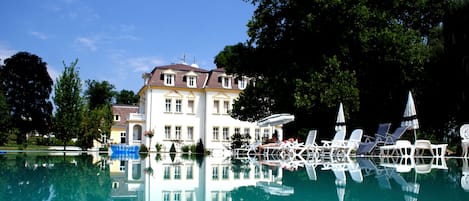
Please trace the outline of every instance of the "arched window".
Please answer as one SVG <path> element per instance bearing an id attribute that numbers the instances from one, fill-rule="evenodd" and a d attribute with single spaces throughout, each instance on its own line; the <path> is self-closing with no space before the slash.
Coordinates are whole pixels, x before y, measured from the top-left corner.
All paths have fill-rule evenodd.
<path id="1" fill-rule="evenodd" d="M 133 128 L 133 139 L 136 140 L 142 140 L 142 129 L 141 125 L 135 125 Z"/>

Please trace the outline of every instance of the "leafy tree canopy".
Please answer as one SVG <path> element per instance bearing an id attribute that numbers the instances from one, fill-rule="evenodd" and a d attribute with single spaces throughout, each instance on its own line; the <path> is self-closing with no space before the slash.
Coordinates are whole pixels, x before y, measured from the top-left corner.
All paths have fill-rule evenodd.
<path id="1" fill-rule="evenodd" d="M 77 68 L 78 58 L 68 66 L 64 62 L 64 70 L 62 74 L 57 78 L 56 83 L 54 87 L 55 95 L 53 98 L 56 108 L 54 119 L 54 126 L 56 133 L 56 137 L 62 141 L 64 145 L 74 137 L 78 137 L 80 131 L 80 127 L 83 113 L 83 101 L 81 97 L 82 84 L 79 75 L 78 66 Z"/>
<path id="2" fill-rule="evenodd" d="M 0 69 L 1 83 L 4 90 L 11 117 L 12 126 L 20 130 L 17 139 L 17 143 L 22 144 L 25 139 L 25 133 L 35 130 L 42 133 L 47 132 L 50 128 L 51 124 L 52 104 L 49 99 L 52 88 L 53 82 L 47 71 L 47 64 L 39 57 L 33 54 L 26 52 L 19 52 L 4 61 L 5 65 Z"/>
<path id="3" fill-rule="evenodd" d="M 270 113 L 287 112 L 294 113 L 298 118 L 293 122 L 303 127 L 315 127 L 332 131 L 335 119 L 331 117 L 336 113 L 338 102 L 344 102 L 346 112 L 356 123 L 374 128 L 378 121 L 390 121 L 401 117 L 407 91 L 418 87 L 417 83 L 424 78 L 423 69 L 431 54 L 431 47 L 427 44 L 431 31 L 441 23 L 445 1 L 372 1 L 368 0 L 352 1 L 278 1 L 253 0 L 246 1 L 258 6 L 248 24 L 249 41 L 226 47 L 215 57 L 215 62 L 218 67 L 225 67 L 228 72 L 251 76 L 255 83 L 242 92 L 233 110 L 233 116 L 249 120 L 259 119 L 258 113 Z M 259 112 L 264 106 L 269 109 Z M 386 118 L 378 113 L 387 114 Z M 248 108 L 258 110 L 251 112 Z"/>
<path id="4" fill-rule="evenodd" d="M 137 104 L 139 100 L 139 96 L 134 93 L 133 91 L 129 90 L 127 90 L 123 89 L 115 95 L 116 104 L 120 104 L 135 105 Z"/>

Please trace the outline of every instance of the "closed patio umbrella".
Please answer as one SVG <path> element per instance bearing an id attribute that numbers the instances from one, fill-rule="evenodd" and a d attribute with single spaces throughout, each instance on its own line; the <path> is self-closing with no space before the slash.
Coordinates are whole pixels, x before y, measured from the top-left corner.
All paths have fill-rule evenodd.
<path id="1" fill-rule="evenodd" d="M 335 129 L 336 132 L 342 130 L 345 132 L 346 132 L 345 116 L 344 115 L 343 105 L 344 104 L 340 103 L 338 113 L 336 122 Z"/>
<path id="2" fill-rule="evenodd" d="M 415 142 L 417 140 L 416 133 L 416 129 L 420 128 L 419 127 L 419 122 L 418 122 L 416 110 L 413 97 L 412 98 L 412 94 L 409 90 L 408 97 L 408 98 L 405 110 L 404 109 L 403 120 L 401 123 L 401 126 L 410 126 L 409 129 L 414 130 L 414 138 Z"/>

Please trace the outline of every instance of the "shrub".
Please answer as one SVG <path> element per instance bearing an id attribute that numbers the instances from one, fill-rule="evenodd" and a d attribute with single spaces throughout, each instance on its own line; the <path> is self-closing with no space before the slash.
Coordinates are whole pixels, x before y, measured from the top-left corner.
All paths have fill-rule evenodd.
<path id="1" fill-rule="evenodd" d="M 148 153 L 148 147 L 147 149 L 146 145 L 142 144 L 140 146 L 139 152 L 142 153 Z"/>
<path id="2" fill-rule="evenodd" d="M 176 149 L 174 143 L 171 145 L 170 152 L 171 153 L 175 153 L 176 151 Z"/>
<path id="3" fill-rule="evenodd" d="M 157 144 L 156 142 L 155 147 L 158 153 L 159 152 L 160 152 L 162 148 L 162 144 L 158 143 Z"/>

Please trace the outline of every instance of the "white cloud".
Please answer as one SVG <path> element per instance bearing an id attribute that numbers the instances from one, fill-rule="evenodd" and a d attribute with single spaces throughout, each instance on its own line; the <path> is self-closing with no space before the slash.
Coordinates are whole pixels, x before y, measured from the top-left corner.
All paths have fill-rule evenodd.
<path id="1" fill-rule="evenodd" d="M 16 51 L 11 49 L 4 45 L 3 46 L 0 42 L 0 59 L 2 62 L 0 63 L 3 63 L 4 60 L 12 56 L 16 53 Z"/>
<path id="2" fill-rule="evenodd" d="M 96 39 L 84 37 L 79 37 L 75 39 L 75 42 L 81 46 L 88 49 L 92 51 L 96 51 L 97 49 L 96 43 L 97 41 Z"/>
<path id="3" fill-rule="evenodd" d="M 127 58 L 124 63 L 127 67 L 128 68 L 132 69 L 133 72 L 142 72 L 140 73 L 146 72 L 150 72 L 155 66 L 162 65 L 166 62 L 165 61 L 159 58 L 152 56 L 149 56 L 145 57 L 141 57 Z"/>
<path id="4" fill-rule="evenodd" d="M 54 82 L 55 84 L 56 79 L 59 77 L 60 73 L 54 68 L 50 66 L 48 66 L 47 69 L 49 75 Z"/>
<path id="5" fill-rule="evenodd" d="M 44 40 L 48 39 L 48 36 L 45 34 L 41 32 L 33 31 L 32 30 L 29 34 L 38 38 L 42 40 Z"/>

